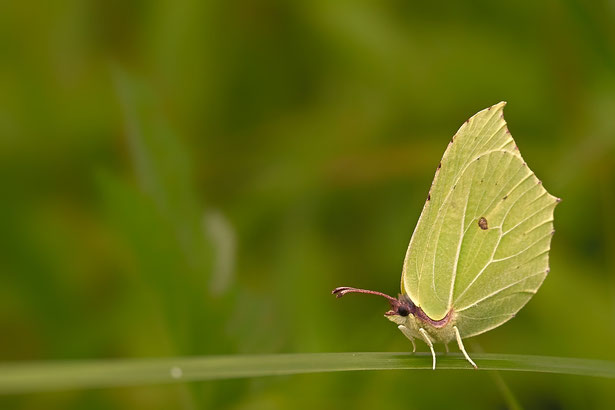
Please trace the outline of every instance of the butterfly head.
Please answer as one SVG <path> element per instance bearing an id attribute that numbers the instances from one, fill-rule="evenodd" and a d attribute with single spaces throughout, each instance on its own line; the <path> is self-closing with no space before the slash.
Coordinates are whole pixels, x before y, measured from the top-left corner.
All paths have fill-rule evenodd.
<path id="1" fill-rule="evenodd" d="M 350 287 L 338 287 L 333 290 L 332 294 L 339 298 L 349 293 L 357 293 L 370 294 L 385 297 L 389 302 L 390 306 L 390 310 L 385 313 L 386 316 L 399 316 L 406 317 L 411 314 L 415 314 L 417 308 L 411 300 L 406 295 L 399 295 L 397 299 L 381 292 Z"/>

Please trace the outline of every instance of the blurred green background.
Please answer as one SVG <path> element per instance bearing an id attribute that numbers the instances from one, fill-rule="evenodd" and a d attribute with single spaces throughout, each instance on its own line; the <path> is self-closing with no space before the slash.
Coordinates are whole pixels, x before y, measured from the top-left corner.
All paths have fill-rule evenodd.
<path id="1" fill-rule="evenodd" d="M 549 276 L 536 296 L 509 324 L 465 342 L 471 351 L 615 359 L 615 5 L 612 1 L 468 2 L 445 4 L 437 2 L 319 0 L 298 2 L 276 0 L 208 1 L 77 1 L 1 2 L 0 11 L 0 165 L 2 232 L 0 239 L 0 361 L 293 352 L 364 351 L 408 351 L 410 343 L 382 316 L 388 305 L 381 299 L 357 296 L 338 301 L 329 294 L 335 286 L 350 285 L 398 293 L 402 261 L 436 167 L 452 135 L 470 115 L 502 100 L 508 101 L 505 118 L 525 158 L 549 191 L 564 200 L 557 210 Z M 128 409 L 209 408 L 241 409 L 426 408 L 506 408 L 505 389 L 509 389 L 522 407 L 552 409 L 607 408 L 615 402 L 613 380 L 537 374 L 502 374 L 506 388 L 486 372 L 385 371 L 284 377 L 23 395 L 2 398 L 2 408 Z"/>

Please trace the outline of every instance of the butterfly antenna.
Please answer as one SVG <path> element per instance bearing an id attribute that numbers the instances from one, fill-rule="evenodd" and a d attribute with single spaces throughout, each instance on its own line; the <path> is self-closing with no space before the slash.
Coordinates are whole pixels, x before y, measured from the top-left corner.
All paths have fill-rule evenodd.
<path id="1" fill-rule="evenodd" d="M 376 295 L 384 297 L 389 300 L 392 304 L 397 305 L 399 300 L 381 292 L 369 290 L 350 287 L 338 287 L 331 292 L 337 297 L 335 298 L 340 298 L 345 295 L 349 293 L 360 293 Z"/>

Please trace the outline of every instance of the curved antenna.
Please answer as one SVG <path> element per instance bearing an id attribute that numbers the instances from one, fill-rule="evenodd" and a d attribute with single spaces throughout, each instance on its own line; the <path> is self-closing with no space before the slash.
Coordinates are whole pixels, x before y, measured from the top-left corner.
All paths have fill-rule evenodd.
<path id="1" fill-rule="evenodd" d="M 340 298 L 348 293 L 359 293 L 370 294 L 384 297 L 390 301 L 393 306 L 399 304 L 398 300 L 388 295 L 381 292 L 369 290 L 350 287 L 338 287 L 331 292 L 337 297 L 335 298 Z"/>

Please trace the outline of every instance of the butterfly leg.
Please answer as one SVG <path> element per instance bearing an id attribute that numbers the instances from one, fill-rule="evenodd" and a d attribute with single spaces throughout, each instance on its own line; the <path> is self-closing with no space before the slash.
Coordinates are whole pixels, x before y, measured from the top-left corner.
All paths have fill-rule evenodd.
<path id="1" fill-rule="evenodd" d="M 475 369 L 478 369 L 477 365 L 474 362 L 469 356 L 464 347 L 460 333 L 457 327 L 453 325 L 453 328 L 455 332 L 456 337 L 459 348 L 462 352 L 465 357 Z"/>
<path id="2" fill-rule="evenodd" d="M 427 333 L 423 328 L 419 328 L 419 331 L 422 335 L 425 341 L 431 350 L 433 361 L 432 369 L 435 370 L 436 364 L 436 357 L 434 349 L 433 344 Z"/>
<path id="3" fill-rule="evenodd" d="M 413 353 L 417 352 L 416 351 L 416 345 L 414 341 L 414 339 L 411 335 L 410 331 L 407 327 L 403 325 L 399 325 L 398 328 L 411 342 L 413 347 Z"/>

